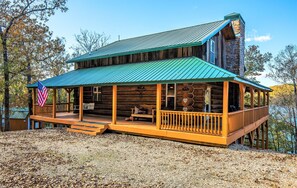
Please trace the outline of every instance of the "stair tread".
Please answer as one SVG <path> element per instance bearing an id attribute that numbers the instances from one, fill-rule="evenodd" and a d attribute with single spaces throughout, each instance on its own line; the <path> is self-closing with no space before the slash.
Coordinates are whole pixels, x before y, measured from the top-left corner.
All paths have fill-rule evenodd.
<path id="1" fill-rule="evenodd" d="M 107 124 L 92 123 L 86 122 L 76 122 L 72 125 L 76 125 L 88 127 L 95 127 L 102 128 L 106 127 Z"/>
<path id="2" fill-rule="evenodd" d="M 105 128 L 104 127 L 100 128 L 102 127 L 98 128 L 100 127 L 93 127 L 85 126 L 75 125 L 71 125 L 71 128 L 75 129 L 84 130 L 93 131 L 98 132 L 102 131 L 100 130 Z"/>
<path id="3" fill-rule="evenodd" d="M 93 124 L 92 123 L 88 124 L 83 123 L 83 124 L 76 123 L 70 126 L 72 127 L 67 129 L 68 132 L 72 132 L 86 134 L 95 136 L 99 134 L 101 134 L 107 129 L 107 125 L 103 125 Z"/>
<path id="4" fill-rule="evenodd" d="M 81 133 L 90 135 L 95 136 L 99 133 L 92 131 L 81 130 L 69 128 L 67 128 L 67 131 L 70 132 Z"/>

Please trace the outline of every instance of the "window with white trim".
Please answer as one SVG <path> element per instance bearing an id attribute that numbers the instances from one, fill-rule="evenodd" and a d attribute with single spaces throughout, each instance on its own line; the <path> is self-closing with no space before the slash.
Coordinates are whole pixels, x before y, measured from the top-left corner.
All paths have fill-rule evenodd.
<path id="1" fill-rule="evenodd" d="M 176 108 L 176 84 L 166 84 L 166 108 L 173 110 L 177 109 Z"/>
<path id="2" fill-rule="evenodd" d="M 93 88 L 93 100 L 97 102 L 99 101 L 100 103 L 102 100 L 102 87 L 100 86 L 96 86 L 94 87 Z"/>
<path id="3" fill-rule="evenodd" d="M 215 64 L 215 41 L 211 39 L 210 40 L 210 60 L 209 58 L 210 62 L 210 63 Z"/>

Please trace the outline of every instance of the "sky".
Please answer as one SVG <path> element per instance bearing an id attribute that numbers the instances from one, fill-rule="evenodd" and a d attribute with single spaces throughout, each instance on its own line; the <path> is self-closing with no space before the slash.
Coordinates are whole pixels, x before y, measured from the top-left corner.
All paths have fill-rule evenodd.
<path id="1" fill-rule="evenodd" d="M 175 29 L 224 19 L 225 15 L 234 12 L 240 13 L 245 22 L 246 36 L 246 46 L 253 45 L 259 45 L 261 52 L 270 52 L 275 56 L 289 44 L 297 45 L 297 0 L 83 0 L 69 0 L 67 4 L 69 10 L 65 13 L 56 12 L 47 23 L 55 36 L 65 38 L 67 51 L 71 51 L 70 47 L 76 45 L 74 34 L 79 34 L 81 29 L 102 33 L 110 36 L 109 43 L 118 40 L 118 36 L 123 39 Z M 266 67 L 266 71 L 257 79 L 263 84 L 267 86 L 271 86 L 278 84 L 266 77 L 268 71 Z"/>

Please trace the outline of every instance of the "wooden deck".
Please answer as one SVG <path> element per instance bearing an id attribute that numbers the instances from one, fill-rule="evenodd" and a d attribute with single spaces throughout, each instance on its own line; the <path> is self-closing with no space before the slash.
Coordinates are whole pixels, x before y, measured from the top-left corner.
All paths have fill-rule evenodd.
<path id="1" fill-rule="evenodd" d="M 90 114 L 84 114 L 83 119 L 83 121 L 79 121 L 79 116 L 77 113 L 73 113 L 61 112 L 62 113 L 57 113 L 56 118 L 52 118 L 51 115 L 52 114 L 32 115 L 30 116 L 32 120 L 48 122 L 52 123 L 69 125 L 77 123 L 83 124 L 92 123 L 96 123 L 111 124 L 112 121 L 111 116 L 98 115 Z M 139 120 L 141 121 L 125 121 L 125 117 L 117 117 L 117 124 L 128 125 L 146 125 L 155 127 L 155 123 L 154 125 L 151 121 Z"/>
<path id="2" fill-rule="evenodd" d="M 31 115 L 30 118 L 35 121 L 47 122 L 52 123 L 58 124 L 73 125 L 88 125 L 96 123 L 99 124 L 106 124 L 108 130 L 136 135 L 146 136 L 151 137 L 167 139 L 186 142 L 193 143 L 197 143 L 207 145 L 214 145 L 227 146 L 226 139 L 220 136 L 215 136 L 211 135 L 201 134 L 186 132 L 182 132 L 167 130 L 161 130 L 157 129 L 156 124 L 148 120 L 132 121 L 125 121 L 125 117 L 117 117 L 117 124 L 112 124 L 111 116 L 107 116 L 86 114 L 85 113 L 83 121 L 78 121 L 78 114 L 68 113 L 62 112 L 64 113 L 57 113 L 56 118 L 52 118 L 50 114 L 36 115 Z"/>
<path id="3" fill-rule="evenodd" d="M 212 132 L 193 132 L 189 129 L 181 130 L 182 129 L 174 130 L 175 129 L 170 130 L 166 129 L 158 128 L 155 123 L 153 123 L 149 120 L 144 119 L 139 121 L 126 121 L 124 117 L 117 117 L 116 124 L 112 124 L 112 118 L 109 116 L 86 114 L 85 113 L 83 117 L 83 121 L 79 121 L 79 115 L 77 114 L 65 112 L 61 112 L 56 114 L 56 118 L 54 118 L 49 114 L 35 115 L 31 115 L 30 118 L 34 121 L 49 122 L 49 123 L 70 125 L 72 129 L 73 128 L 80 129 L 79 126 L 86 127 L 86 130 L 81 130 L 86 131 L 91 130 L 95 128 L 100 128 L 97 132 L 88 134 L 93 135 L 102 134 L 106 130 L 108 130 L 136 135 L 146 136 L 179 141 L 202 144 L 205 145 L 222 146 L 224 147 L 252 132 L 254 134 L 256 129 L 259 129 L 262 124 L 268 120 L 268 116 L 265 116 L 237 129 L 230 127 L 230 129 L 235 129 L 226 136 L 218 134 L 212 134 Z M 68 130 L 74 132 L 81 132 L 78 130 Z M 229 126 L 234 125 L 230 122 Z M 254 135 L 250 135 L 251 136 L 254 140 Z M 236 113 L 240 115 L 240 112 Z M 97 127 L 100 125 L 102 127 Z"/>
<path id="4" fill-rule="evenodd" d="M 86 114 L 83 108 L 84 104 L 84 86 L 79 86 L 79 107 L 78 114 L 69 113 L 73 109 L 69 97 L 69 92 L 67 103 L 56 104 L 56 88 L 53 88 L 53 103 L 41 108 L 36 105 L 36 89 L 33 93 L 33 104 L 32 113 L 35 114 L 29 117 L 34 121 L 48 122 L 56 124 L 64 124 L 72 126 L 68 130 L 74 132 L 79 132 L 93 135 L 102 134 L 106 129 L 114 131 L 146 136 L 196 143 L 200 143 L 206 145 L 214 145 L 227 146 L 234 142 L 244 143 L 245 139 L 248 138 L 250 146 L 253 146 L 256 139 L 256 146 L 258 149 L 260 140 L 263 150 L 265 140 L 265 148 L 268 148 L 268 139 L 269 93 L 263 95 L 263 100 L 261 100 L 260 90 L 257 91 L 258 95 L 257 105 L 255 107 L 254 88 L 248 86 L 251 96 L 250 105 L 246 107 L 244 98 L 245 92 L 247 86 L 239 83 L 240 93 L 240 109 L 233 112 L 229 112 L 229 81 L 223 81 L 222 109 L 220 113 L 209 112 L 199 112 L 168 110 L 162 109 L 162 84 L 156 84 L 156 124 L 144 120 L 142 121 L 125 121 L 124 117 L 120 117 L 116 114 L 120 111 L 117 104 L 118 89 L 116 84 L 112 86 L 111 116 L 94 115 Z"/>

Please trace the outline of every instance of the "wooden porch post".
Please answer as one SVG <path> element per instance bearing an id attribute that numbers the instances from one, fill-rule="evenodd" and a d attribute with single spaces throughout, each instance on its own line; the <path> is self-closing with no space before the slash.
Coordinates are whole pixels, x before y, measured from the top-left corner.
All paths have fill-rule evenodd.
<path id="1" fill-rule="evenodd" d="M 240 95 L 240 99 L 239 103 L 240 107 L 240 110 L 242 110 L 242 125 L 241 127 L 243 128 L 245 123 L 244 118 L 244 114 L 245 116 L 244 111 L 244 102 L 245 90 L 245 86 L 241 83 L 239 83 Z M 240 144 L 244 144 L 242 142 L 242 140 Z"/>
<path id="2" fill-rule="evenodd" d="M 244 135 L 238 139 L 240 139 L 240 144 L 243 145 L 244 145 L 245 137 L 245 135 Z"/>
<path id="3" fill-rule="evenodd" d="M 56 118 L 56 88 L 53 88 L 53 104 L 52 108 L 53 106 L 52 113 L 52 117 L 55 118 Z"/>
<path id="4" fill-rule="evenodd" d="M 258 107 L 262 106 L 261 103 L 261 94 L 260 90 L 257 91 L 258 95 Z"/>
<path id="5" fill-rule="evenodd" d="M 261 140 L 261 144 L 263 151 L 265 148 L 264 142 L 265 140 L 265 134 L 264 127 L 264 123 L 262 123 L 261 126 L 261 134 L 262 132 Z"/>
<path id="6" fill-rule="evenodd" d="M 256 134 L 257 138 L 256 143 L 256 148 L 259 149 L 259 142 L 260 138 L 259 140 L 260 134 L 260 128 L 259 126 L 256 130 Z"/>
<path id="7" fill-rule="evenodd" d="M 254 117 L 255 117 L 254 112 L 255 112 L 254 107 L 254 88 L 250 87 L 251 99 L 251 107 L 253 111 L 252 110 L 253 114 L 252 112 L 253 117 L 252 117 L 253 122 L 255 122 L 255 118 Z"/>
<path id="8" fill-rule="evenodd" d="M 267 106 L 269 106 L 269 92 L 267 92 Z"/>
<path id="9" fill-rule="evenodd" d="M 79 121 L 83 121 L 83 86 L 80 86 L 79 89 Z"/>
<path id="10" fill-rule="evenodd" d="M 266 93 L 267 92 L 263 91 L 263 106 L 266 106 Z"/>
<path id="11" fill-rule="evenodd" d="M 265 124 L 266 126 L 266 136 L 265 149 L 268 149 L 269 138 L 268 137 L 268 122 L 267 120 Z"/>
<path id="12" fill-rule="evenodd" d="M 228 105 L 229 101 L 228 103 L 229 95 L 229 83 L 228 81 L 224 81 L 223 92 L 223 109 L 222 124 L 223 122 L 222 127 L 222 135 L 223 137 L 227 137 L 228 135 L 228 109 L 229 103 Z"/>
<path id="13" fill-rule="evenodd" d="M 248 132 L 248 136 L 251 149 L 252 148 L 254 144 L 254 134 L 255 130 L 251 131 L 249 134 Z"/>
<path id="14" fill-rule="evenodd" d="M 240 101 L 239 106 L 240 104 L 240 110 L 244 110 L 244 101 L 245 87 L 242 83 L 239 83 L 240 95 Z"/>
<path id="15" fill-rule="evenodd" d="M 117 116 L 117 85 L 113 85 L 113 89 L 112 104 L 112 124 L 116 124 Z"/>
<path id="16" fill-rule="evenodd" d="M 69 114 L 70 110 L 70 103 L 71 93 L 73 89 L 69 88 L 71 89 L 66 89 L 68 88 L 65 89 L 67 93 L 67 111 Z"/>
<path id="17" fill-rule="evenodd" d="M 251 96 L 251 108 L 254 108 L 254 90 L 251 86 L 250 90 Z"/>
<path id="18" fill-rule="evenodd" d="M 33 88 L 32 99 L 32 115 L 36 115 L 36 105 L 35 107 L 36 103 L 36 88 Z"/>
<path id="19" fill-rule="evenodd" d="M 160 129 L 161 125 L 161 111 L 160 113 L 161 107 L 161 98 L 162 86 L 161 84 L 157 84 L 156 100 L 156 125 L 157 129 Z"/>

